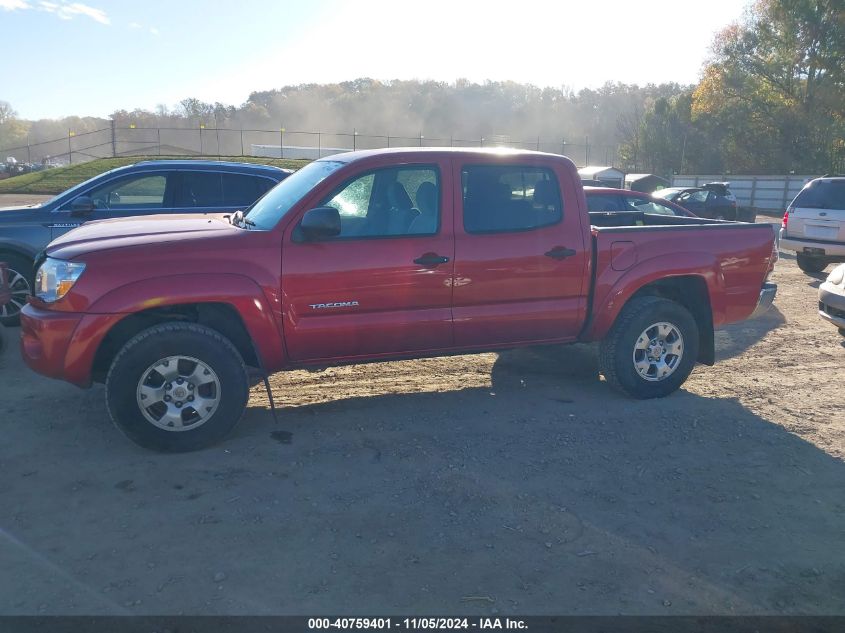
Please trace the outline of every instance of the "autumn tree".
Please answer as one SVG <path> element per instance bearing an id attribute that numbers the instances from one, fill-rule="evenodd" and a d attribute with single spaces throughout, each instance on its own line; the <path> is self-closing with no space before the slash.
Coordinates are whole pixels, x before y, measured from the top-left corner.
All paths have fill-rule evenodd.
<path id="1" fill-rule="evenodd" d="M 28 123 L 19 120 L 15 111 L 9 103 L 5 101 L 0 101 L 0 149 L 10 148 L 25 144 L 29 125 Z M 6 156 L 1 156 L 0 161 L 4 161 Z"/>
<path id="2" fill-rule="evenodd" d="M 845 135 L 845 2 L 841 0 L 758 0 L 749 9 L 744 20 L 721 31 L 715 39 L 712 57 L 693 96 L 692 113 L 695 126 L 707 131 L 720 148 L 724 162 L 735 171 L 785 172 L 791 170 L 811 173 L 829 170 L 835 158 L 834 149 Z"/>

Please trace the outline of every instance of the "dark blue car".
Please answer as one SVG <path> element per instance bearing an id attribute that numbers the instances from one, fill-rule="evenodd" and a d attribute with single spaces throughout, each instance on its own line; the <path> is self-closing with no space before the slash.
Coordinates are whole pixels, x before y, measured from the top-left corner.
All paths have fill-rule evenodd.
<path id="1" fill-rule="evenodd" d="M 292 172 L 272 166 L 242 163 L 192 160 L 179 161 L 163 160 L 142 162 L 112 170 L 73 187 L 42 204 L 27 207 L 0 209 L 0 260 L 8 263 L 12 300 L 0 309 L 0 322 L 9 325 L 17 323 L 19 312 L 32 288 L 33 274 L 32 265 L 36 254 L 57 237 L 87 221 L 110 218 L 167 213 L 220 213 L 244 209 Z"/>

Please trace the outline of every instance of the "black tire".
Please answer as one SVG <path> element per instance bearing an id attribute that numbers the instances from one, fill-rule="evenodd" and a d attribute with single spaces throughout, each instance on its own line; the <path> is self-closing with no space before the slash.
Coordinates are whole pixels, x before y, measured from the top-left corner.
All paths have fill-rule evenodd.
<path id="1" fill-rule="evenodd" d="M 5 326 L 0 322 L 0 355 L 4 350 L 7 343 L 6 337 Z"/>
<path id="2" fill-rule="evenodd" d="M 219 442 L 236 426 L 245 409 L 249 393 L 247 371 L 241 356 L 232 343 L 215 330 L 193 323 L 169 322 L 146 329 L 127 342 L 114 358 L 106 379 L 106 402 L 112 421 L 130 440 L 145 448 L 161 452 L 184 452 L 198 450 Z M 174 356 L 184 356 L 199 360 L 212 370 L 219 382 L 219 394 L 216 407 L 205 422 L 192 429 L 177 431 L 161 428 L 148 419 L 139 404 L 138 388 L 145 374 L 155 363 Z"/>
<path id="3" fill-rule="evenodd" d="M 639 399 L 664 397 L 676 391 L 685 381 L 695 366 L 699 347 L 699 329 L 693 316 L 685 307 L 671 300 L 652 296 L 633 298 L 625 305 L 607 336 L 599 346 L 599 369 L 612 386 L 632 397 Z M 640 375 L 634 365 L 634 350 L 638 341 L 647 328 L 659 322 L 665 322 L 677 328 L 682 338 L 682 349 L 673 371 L 663 379 L 651 381 Z"/>
<path id="4" fill-rule="evenodd" d="M 817 273 L 822 271 L 827 267 L 828 263 L 827 261 L 821 258 L 804 255 L 799 253 L 796 258 L 799 268 L 806 273 Z"/>
<path id="5" fill-rule="evenodd" d="M 33 287 L 33 262 L 19 255 L 8 255 L 0 254 L 0 260 L 8 265 L 7 274 L 10 285 L 17 279 L 18 281 L 12 286 L 13 300 L 4 306 L 0 306 L 0 323 L 7 326 L 15 326 L 19 325 L 20 310 L 25 303 L 26 295 L 30 293 Z M 23 283 L 25 283 L 25 294 L 21 294 L 24 289 Z"/>

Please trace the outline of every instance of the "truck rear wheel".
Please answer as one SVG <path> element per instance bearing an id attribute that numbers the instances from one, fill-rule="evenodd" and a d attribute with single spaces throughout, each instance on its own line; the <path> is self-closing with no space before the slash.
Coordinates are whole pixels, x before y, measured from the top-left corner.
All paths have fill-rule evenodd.
<path id="1" fill-rule="evenodd" d="M 804 255 L 799 253 L 796 257 L 798 267 L 803 271 L 807 273 L 817 273 L 822 271 L 827 267 L 828 262 L 822 258 Z"/>
<path id="2" fill-rule="evenodd" d="M 106 379 L 106 402 L 111 417 L 116 426 L 131 440 L 142 447 L 163 452 L 183 452 L 201 449 L 221 441 L 235 426 L 243 414 L 249 395 L 247 372 L 242 358 L 232 343 L 214 330 L 196 323 L 171 322 L 155 326 L 141 332 L 124 345 L 115 357 Z"/>
<path id="3" fill-rule="evenodd" d="M 691 313 L 683 306 L 671 300 L 652 296 L 634 298 L 625 306 L 605 339 L 601 342 L 599 356 L 600 370 L 610 384 L 630 396 L 640 399 L 663 397 L 677 390 L 685 381 L 694 367 L 698 355 L 699 335 L 697 324 Z"/>

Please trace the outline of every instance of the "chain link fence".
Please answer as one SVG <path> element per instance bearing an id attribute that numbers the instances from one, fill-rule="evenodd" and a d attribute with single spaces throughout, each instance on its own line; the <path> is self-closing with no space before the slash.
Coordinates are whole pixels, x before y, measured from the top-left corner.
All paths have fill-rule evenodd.
<path id="1" fill-rule="evenodd" d="M 537 137 L 532 139 L 515 139 L 505 135 L 471 138 L 453 136 L 447 137 L 429 137 L 422 133 L 411 135 L 364 134 L 357 131 L 334 133 L 317 131 L 271 130 L 193 127 L 189 128 L 163 127 L 109 127 L 77 133 L 69 129 L 66 137 L 0 149 L 0 163 L 12 157 L 20 164 L 35 167 L 74 164 L 100 158 L 127 156 L 265 157 L 295 159 L 314 159 L 338 153 L 363 149 L 416 146 L 443 147 L 509 147 L 567 155 L 580 167 L 590 164 L 613 166 L 617 161 L 617 145 L 590 144 L 588 138 L 582 143 L 571 143 L 564 138 L 554 139 Z"/>

